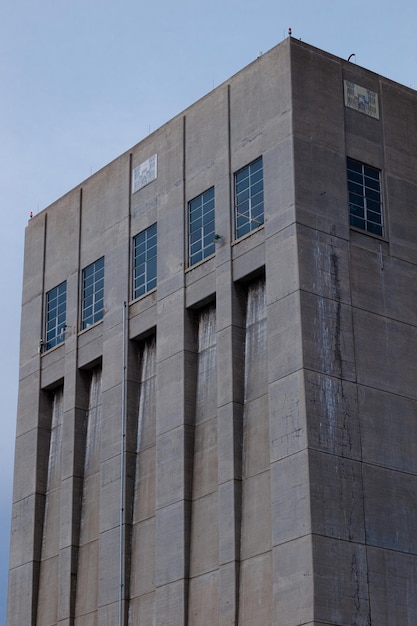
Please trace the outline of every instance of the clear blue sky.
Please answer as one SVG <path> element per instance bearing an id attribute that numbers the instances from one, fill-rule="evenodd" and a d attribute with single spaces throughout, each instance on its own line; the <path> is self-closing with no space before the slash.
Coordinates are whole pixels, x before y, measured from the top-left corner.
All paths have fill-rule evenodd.
<path id="1" fill-rule="evenodd" d="M 276 0 L 210 0 L 154 0 L 150 2 L 123 0 L 15 0 L 2 3 L 0 10 L 0 140 L 1 282 L 3 297 L 1 312 L 1 354 L 2 436 L 0 440 L 1 471 L 0 476 L 0 625 L 5 623 L 5 613 L 18 368 L 18 350 L 24 231 L 30 211 L 38 212 L 223 81 L 286 37 L 288 28 L 292 26 L 293 36 L 344 58 L 355 52 L 356 63 L 417 90 L 417 0 L 348 0 L 289 0 L 283 3 Z"/>

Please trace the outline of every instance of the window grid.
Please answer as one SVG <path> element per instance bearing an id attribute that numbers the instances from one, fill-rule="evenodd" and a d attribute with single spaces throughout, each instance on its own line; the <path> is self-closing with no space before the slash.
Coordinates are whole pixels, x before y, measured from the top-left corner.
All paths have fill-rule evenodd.
<path id="1" fill-rule="evenodd" d="M 48 350 L 65 340 L 66 318 L 66 281 L 65 281 L 46 294 L 46 326 L 45 347 Z"/>
<path id="2" fill-rule="evenodd" d="M 262 156 L 255 161 L 235 173 L 235 200 L 236 238 L 239 238 L 261 226 L 264 222 L 263 170 L 263 165 Z"/>
<path id="3" fill-rule="evenodd" d="M 157 224 L 154 224 L 134 237 L 133 262 L 133 297 L 137 298 L 155 288 L 157 283 Z"/>
<path id="4" fill-rule="evenodd" d="M 349 201 L 350 225 L 374 234 L 381 236 L 383 235 L 382 204 L 380 176 L 380 170 L 349 158 L 347 160 L 347 170 Z"/>
<path id="5" fill-rule="evenodd" d="M 191 266 L 206 258 L 215 252 L 215 245 L 214 241 L 215 235 L 215 211 L 214 186 L 189 202 L 188 206 L 189 222 L 188 243 L 189 241 L 189 265 Z"/>
<path id="6" fill-rule="evenodd" d="M 82 330 L 102 319 L 104 312 L 104 256 L 84 269 L 82 275 Z"/>

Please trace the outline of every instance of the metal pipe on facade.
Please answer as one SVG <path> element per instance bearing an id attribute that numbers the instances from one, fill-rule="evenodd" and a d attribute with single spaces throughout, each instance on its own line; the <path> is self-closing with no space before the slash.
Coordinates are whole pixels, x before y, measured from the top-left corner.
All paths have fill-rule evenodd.
<path id="1" fill-rule="evenodd" d="M 121 429 L 120 452 L 120 490 L 119 545 L 119 626 L 124 626 L 125 574 L 125 485 L 126 463 L 126 373 L 127 364 L 126 362 L 127 352 L 126 348 L 127 316 L 127 304 L 124 300 L 122 311 L 122 368 L 121 391 Z"/>

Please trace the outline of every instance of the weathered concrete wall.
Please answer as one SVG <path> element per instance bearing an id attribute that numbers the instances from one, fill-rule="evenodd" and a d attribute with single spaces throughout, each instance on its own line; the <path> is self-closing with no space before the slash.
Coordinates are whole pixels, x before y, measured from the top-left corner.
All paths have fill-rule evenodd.
<path id="1" fill-rule="evenodd" d="M 415 599 L 409 590 L 416 587 L 415 507 L 417 483 L 413 426 L 416 414 L 415 357 L 417 346 L 415 268 L 415 217 L 412 210 L 415 195 L 417 143 L 410 138 L 417 121 L 417 95 L 372 73 L 318 51 L 301 46 L 292 49 L 294 108 L 294 149 L 297 228 L 299 248 L 304 367 L 309 449 L 309 471 L 315 594 L 315 619 L 332 624 L 413 624 L 417 617 Z M 379 239 L 350 229 L 347 208 L 346 155 L 376 167 L 382 172 L 385 237 Z M 380 120 L 343 106 L 343 78 L 378 93 L 380 105 Z"/>
<path id="2" fill-rule="evenodd" d="M 415 624 L 417 607 L 412 591 L 416 582 L 416 473 L 414 422 L 416 414 L 415 357 L 417 345 L 416 236 L 413 211 L 416 177 L 417 96 L 414 92 L 290 38 L 267 53 L 31 220 L 26 235 L 14 502 L 10 566 L 8 625 L 115 626 L 121 614 L 124 625 L 277 624 L 288 626 L 322 624 Z M 385 235 L 382 239 L 350 229 L 346 177 L 346 155 L 382 169 Z M 265 224 L 248 236 L 234 240 L 233 173 L 261 155 L 263 159 Z M 215 254 L 196 266 L 187 267 L 187 202 L 214 185 L 217 243 Z M 132 237 L 153 224 L 158 223 L 158 289 L 132 301 Z M 81 269 L 105 256 L 104 316 L 102 321 L 80 332 Z M 67 280 L 67 325 L 65 342 L 48 351 L 38 352 L 43 333 L 45 292 Z M 89 477 L 86 470 L 86 420 L 91 372 L 102 367 L 101 418 L 98 471 Z M 48 475 L 52 411 L 51 392 L 63 387 L 63 415 L 59 489 L 50 497 Z M 378 92 L 382 119 L 376 120 L 343 106 L 343 78 Z M 202 371 L 198 329 L 209 309 L 214 326 L 211 347 L 216 361 L 208 389 Z M 141 367 L 145 346 L 154 341 L 154 389 L 149 408 L 140 418 Z M 253 327 L 247 320 L 248 293 L 259 279 L 266 287 L 256 343 L 247 342 Z M 132 194 L 131 171 L 156 153 L 158 160 L 157 179 Z M 120 515 L 122 398 L 127 406 L 124 511 Z M 82 501 L 87 489 L 94 492 L 88 515 Z M 45 505 L 57 509 L 55 527 L 45 511 Z M 84 580 L 86 560 L 98 574 Z"/>

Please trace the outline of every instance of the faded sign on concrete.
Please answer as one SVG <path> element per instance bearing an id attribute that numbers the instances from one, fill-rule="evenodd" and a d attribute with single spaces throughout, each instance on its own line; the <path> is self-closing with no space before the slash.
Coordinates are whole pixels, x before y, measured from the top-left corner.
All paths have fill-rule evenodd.
<path id="1" fill-rule="evenodd" d="M 379 119 L 379 109 L 378 94 L 372 91 L 347 80 L 344 80 L 344 100 L 345 106 L 356 110 L 376 119 Z"/>
<path id="2" fill-rule="evenodd" d="M 157 153 L 133 169 L 132 176 L 132 193 L 136 192 L 157 178 Z"/>

